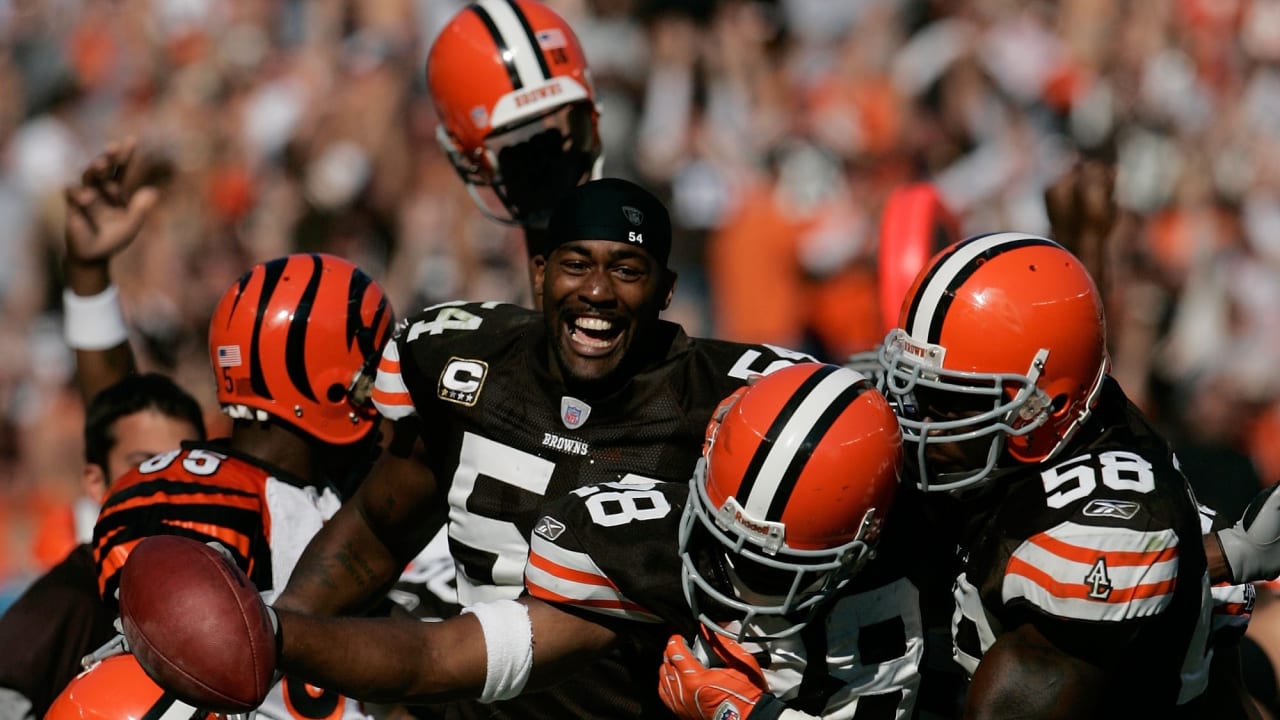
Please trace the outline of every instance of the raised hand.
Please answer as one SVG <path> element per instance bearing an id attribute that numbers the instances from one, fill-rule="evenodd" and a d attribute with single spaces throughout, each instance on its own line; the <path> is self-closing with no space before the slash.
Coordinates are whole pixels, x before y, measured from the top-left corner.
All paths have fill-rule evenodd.
<path id="1" fill-rule="evenodd" d="M 65 238 L 68 265 L 105 263 L 132 242 L 160 198 L 157 188 L 149 185 L 137 185 L 135 179 L 141 175 L 134 138 L 127 138 L 122 141 L 110 143 L 84 170 L 79 184 L 66 188 L 64 194 L 68 209 Z"/>
<path id="2" fill-rule="evenodd" d="M 1116 166 L 1097 160 L 1088 159 L 1078 162 L 1043 193 L 1054 239 L 1080 258 L 1106 295 L 1113 268 L 1108 267 L 1108 245 L 1120 217 L 1114 195 Z"/>
<path id="3" fill-rule="evenodd" d="M 67 208 L 64 267 L 64 318 L 67 343 L 76 350 L 78 384 L 86 404 L 100 391 L 137 369 L 136 361 L 128 344 L 128 332 L 115 288 L 112 284 L 109 261 L 134 240 L 159 199 L 158 189 L 138 181 L 144 174 L 133 137 L 111 143 L 82 172 L 80 183 L 63 190 Z"/>

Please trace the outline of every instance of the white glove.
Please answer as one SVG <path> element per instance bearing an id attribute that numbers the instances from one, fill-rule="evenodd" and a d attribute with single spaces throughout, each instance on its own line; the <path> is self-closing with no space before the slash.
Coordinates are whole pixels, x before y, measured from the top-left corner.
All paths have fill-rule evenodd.
<path id="1" fill-rule="evenodd" d="M 87 669 L 105 659 L 116 655 L 130 653 L 131 651 L 127 640 L 123 633 L 121 620 L 118 616 L 112 624 L 117 634 L 91 653 L 81 658 L 80 663 L 83 669 Z"/>
<path id="2" fill-rule="evenodd" d="M 1280 494 L 1275 491 L 1280 487 L 1279 483 L 1266 489 L 1254 498 L 1246 509 L 1243 516 L 1235 525 L 1215 533 L 1227 564 L 1234 584 L 1272 580 L 1280 576 Z"/>

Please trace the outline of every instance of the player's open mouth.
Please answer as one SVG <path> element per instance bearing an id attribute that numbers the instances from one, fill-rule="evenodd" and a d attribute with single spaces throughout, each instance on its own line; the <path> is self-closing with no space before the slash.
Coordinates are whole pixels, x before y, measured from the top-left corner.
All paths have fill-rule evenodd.
<path id="1" fill-rule="evenodd" d="M 607 354 L 617 345 L 623 330 L 622 324 L 599 317 L 575 317 L 567 323 L 567 336 L 575 352 L 585 356 L 599 356 Z"/>

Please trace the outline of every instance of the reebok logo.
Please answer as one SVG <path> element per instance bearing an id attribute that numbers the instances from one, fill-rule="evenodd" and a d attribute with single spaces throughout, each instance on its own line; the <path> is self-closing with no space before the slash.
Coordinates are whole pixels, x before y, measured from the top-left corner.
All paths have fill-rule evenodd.
<path id="1" fill-rule="evenodd" d="M 1123 519 L 1129 519 L 1135 516 L 1140 508 L 1139 503 L 1130 501 L 1103 499 L 1094 499 L 1083 508 L 1082 514 L 1091 517 L 1105 517 Z"/>
<path id="2" fill-rule="evenodd" d="M 562 523 L 549 516 L 543 516 L 534 528 L 534 533 L 553 541 L 564 532 L 566 526 Z"/>

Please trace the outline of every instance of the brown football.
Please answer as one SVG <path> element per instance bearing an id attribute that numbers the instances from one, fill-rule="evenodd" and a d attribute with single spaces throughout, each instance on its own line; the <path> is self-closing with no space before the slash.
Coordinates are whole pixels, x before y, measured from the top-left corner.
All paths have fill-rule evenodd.
<path id="1" fill-rule="evenodd" d="M 121 573 L 119 597 L 123 632 L 134 655 L 150 677 L 183 701 L 206 710 L 225 713 L 244 713 L 260 705 L 272 685 L 276 660 L 275 634 L 265 604 L 247 576 L 218 550 L 196 540 L 169 534 L 145 538 L 133 548 Z"/>

